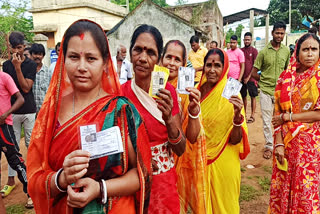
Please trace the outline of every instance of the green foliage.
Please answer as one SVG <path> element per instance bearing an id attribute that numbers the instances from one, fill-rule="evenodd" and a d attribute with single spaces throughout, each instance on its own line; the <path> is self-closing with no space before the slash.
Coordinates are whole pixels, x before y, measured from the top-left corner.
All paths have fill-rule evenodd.
<path id="1" fill-rule="evenodd" d="M 262 178 L 260 177 L 258 180 L 258 182 L 264 192 L 268 192 L 270 188 L 271 182 L 270 178 L 269 178 L 265 176 Z"/>
<path id="2" fill-rule="evenodd" d="M 131 11 L 135 9 L 143 0 L 129 0 L 129 11 Z M 151 1 L 157 4 L 162 7 L 164 7 L 168 6 L 168 5 L 165 0 L 153 0 Z M 125 6 L 126 4 L 126 0 L 111 0 L 111 2 L 119 5 Z"/>
<path id="3" fill-rule="evenodd" d="M 243 184 L 242 184 L 240 188 L 240 195 L 239 200 L 240 202 L 245 201 L 250 201 L 255 199 L 259 196 L 261 195 L 256 189 L 251 186 Z"/>
<path id="4" fill-rule="evenodd" d="M 298 30 L 302 28 L 303 29 L 304 28 L 302 24 L 301 23 L 302 17 L 306 15 L 310 15 L 316 19 L 320 19 L 320 1 L 318 0 L 291 0 L 291 18 L 292 24 L 291 26 L 292 30 Z M 270 24 L 272 25 L 276 22 L 281 20 L 287 22 L 285 23 L 289 23 L 289 0 L 283 1 L 285 0 L 270 0 L 270 2 L 269 6 L 267 10 L 269 12 L 270 16 Z M 262 23 L 264 19 L 265 18 L 262 19 Z"/>
<path id="5" fill-rule="evenodd" d="M 271 174 L 272 172 L 272 167 L 270 166 L 263 166 L 263 170 L 268 173 Z"/>
<path id="6" fill-rule="evenodd" d="M 240 47 L 241 45 L 241 35 L 242 29 L 245 27 L 241 24 L 239 24 L 236 28 L 235 32 L 231 27 L 227 32 L 226 37 L 226 42 L 230 42 L 230 37 L 233 35 L 237 35 L 238 39 L 238 43 Z"/>
<path id="7" fill-rule="evenodd" d="M 31 42 L 34 35 L 35 34 L 28 32 L 33 29 L 33 23 L 32 16 L 28 16 L 27 12 L 28 8 L 27 8 L 30 3 L 28 0 L 19 0 L 15 1 L 7 0 L 1 0 L 0 3 L 0 32 L 6 34 L 7 34 L 13 31 L 18 31 L 23 32 L 25 36 L 27 41 Z M 6 48 L 7 49 L 5 41 L 4 36 L 0 42 L 0 54 L 5 52 Z"/>

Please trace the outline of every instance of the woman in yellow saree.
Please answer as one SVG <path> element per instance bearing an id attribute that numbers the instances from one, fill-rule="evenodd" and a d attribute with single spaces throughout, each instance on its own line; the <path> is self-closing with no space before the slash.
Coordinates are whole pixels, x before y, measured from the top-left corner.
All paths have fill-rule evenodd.
<path id="1" fill-rule="evenodd" d="M 120 94 L 120 87 L 116 72 L 113 67 L 106 36 L 101 27 L 95 23 L 87 20 L 79 20 L 71 25 L 67 30 L 62 41 L 62 49 L 49 88 L 35 124 L 28 153 L 27 168 L 30 195 L 33 200 L 36 213 L 44 214 L 85 213 L 112 213 L 146 213 L 151 185 L 151 153 L 142 119 L 134 106 L 125 98 L 116 96 Z M 90 160 L 90 153 L 81 149 L 81 137 L 80 126 L 96 125 L 96 130 L 100 131 L 116 126 L 120 128 L 121 138 L 118 143 L 123 145 L 123 152 L 116 153 Z M 90 135 L 86 135 L 86 141 L 93 139 L 91 131 Z M 92 143 L 97 143 L 94 139 Z"/>
<path id="2" fill-rule="evenodd" d="M 186 150 L 182 156 L 175 156 L 175 165 L 178 177 L 178 181 L 177 183 L 181 209 L 179 213 L 187 213 L 191 210 L 194 213 L 203 214 L 201 213 L 206 213 L 205 201 L 206 183 L 205 173 L 206 165 L 206 153 L 205 136 L 203 128 L 201 124 L 201 112 L 199 104 L 200 98 L 200 91 L 195 88 L 187 88 L 190 94 L 179 94 L 180 114 L 181 114 L 182 128 L 186 136 Z M 183 43 L 178 40 L 171 40 L 165 45 L 161 61 L 161 65 L 169 69 L 170 73 L 168 81 L 177 89 L 178 70 L 180 66 L 184 66 L 186 63 L 186 49 Z"/>
<path id="3" fill-rule="evenodd" d="M 227 55 L 222 49 L 212 49 L 207 54 L 204 60 L 204 71 L 200 83 L 198 87 L 201 92 L 201 108 L 203 119 L 203 124 L 206 136 L 207 158 L 207 177 L 208 187 L 207 185 L 206 204 L 207 214 L 213 213 L 226 214 L 235 214 L 240 212 L 239 206 L 240 184 L 241 177 L 240 166 L 240 159 L 244 159 L 250 151 L 247 132 L 247 128 L 245 118 L 242 100 L 237 96 L 233 96 L 228 100 L 221 96 L 227 81 L 227 75 L 229 68 L 229 63 Z"/>

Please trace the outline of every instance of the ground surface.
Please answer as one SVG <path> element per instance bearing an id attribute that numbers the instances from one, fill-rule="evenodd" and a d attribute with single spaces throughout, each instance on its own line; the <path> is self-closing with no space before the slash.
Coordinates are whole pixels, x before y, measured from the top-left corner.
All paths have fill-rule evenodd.
<path id="1" fill-rule="evenodd" d="M 267 212 L 269 197 L 269 187 L 272 168 L 271 167 L 272 163 L 271 160 L 266 160 L 262 158 L 264 140 L 260 109 L 258 104 L 256 116 L 256 120 L 254 123 L 248 124 L 249 132 L 249 137 L 251 148 L 251 152 L 245 160 L 241 162 L 242 170 L 242 180 L 240 201 L 241 214 L 264 214 Z M 26 213 L 31 214 L 36 213 L 32 210 L 28 210 L 23 207 L 27 199 L 26 195 L 22 192 L 22 185 L 16 177 L 16 187 L 10 195 L 4 199 L 5 204 L 7 208 L 7 213 L 18 214 Z M 7 182 L 7 164 L 4 155 L 2 155 L 1 165 L 2 169 L 1 183 L 1 187 Z M 21 139 L 21 151 L 25 159 L 26 157 L 26 149 L 24 143 L 24 139 Z M 253 165 L 255 169 L 248 169 L 246 165 Z"/>

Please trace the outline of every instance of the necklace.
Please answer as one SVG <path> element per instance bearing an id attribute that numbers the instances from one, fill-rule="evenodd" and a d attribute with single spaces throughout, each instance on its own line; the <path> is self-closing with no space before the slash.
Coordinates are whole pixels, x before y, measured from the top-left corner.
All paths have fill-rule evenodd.
<path id="1" fill-rule="evenodd" d="M 73 112 L 72 116 L 75 116 L 75 97 L 73 93 L 73 107 L 72 114 Z M 100 88 L 97 95 L 95 99 L 95 103 L 98 99 L 100 94 L 101 88 L 100 86 Z"/>

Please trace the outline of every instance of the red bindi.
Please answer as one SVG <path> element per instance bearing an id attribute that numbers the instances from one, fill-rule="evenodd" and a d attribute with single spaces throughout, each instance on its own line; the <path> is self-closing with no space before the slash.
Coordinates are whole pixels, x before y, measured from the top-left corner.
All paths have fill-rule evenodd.
<path id="1" fill-rule="evenodd" d="M 82 41 L 84 38 L 84 33 L 81 33 L 79 36 Z"/>

